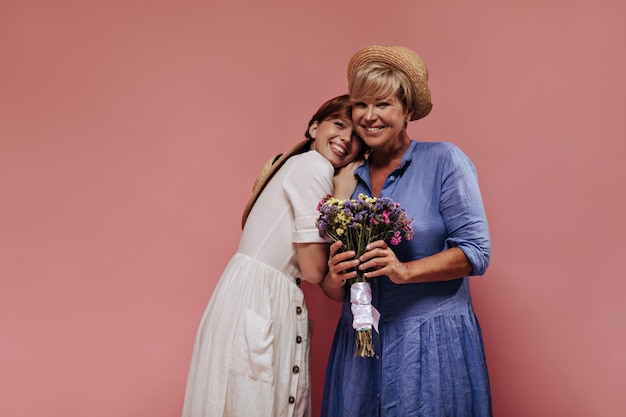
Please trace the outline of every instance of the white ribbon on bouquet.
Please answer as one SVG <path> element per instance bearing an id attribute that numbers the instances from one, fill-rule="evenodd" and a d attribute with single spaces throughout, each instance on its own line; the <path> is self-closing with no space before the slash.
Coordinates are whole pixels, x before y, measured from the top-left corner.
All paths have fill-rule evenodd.
<path id="1" fill-rule="evenodd" d="M 351 304 L 351 309 L 353 316 L 353 328 L 356 330 L 371 330 L 373 327 L 378 333 L 378 325 L 380 317 L 380 314 L 376 308 L 371 304 L 372 298 L 372 294 L 371 287 L 369 282 L 356 282 L 350 286 Z"/>

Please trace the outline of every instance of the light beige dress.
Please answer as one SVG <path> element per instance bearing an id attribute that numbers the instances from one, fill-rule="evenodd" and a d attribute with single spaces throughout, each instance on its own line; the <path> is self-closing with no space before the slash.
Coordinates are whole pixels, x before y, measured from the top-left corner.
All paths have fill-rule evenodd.
<path id="1" fill-rule="evenodd" d="M 315 150 L 289 158 L 269 182 L 250 213 L 237 252 L 230 261 L 217 284 L 200 324 L 191 362 L 182 417 L 257 416 L 310 416 L 310 340 L 308 311 L 299 282 L 300 273 L 294 243 L 322 242 L 315 225 L 318 202 L 328 193 L 332 192 L 333 165 Z"/>

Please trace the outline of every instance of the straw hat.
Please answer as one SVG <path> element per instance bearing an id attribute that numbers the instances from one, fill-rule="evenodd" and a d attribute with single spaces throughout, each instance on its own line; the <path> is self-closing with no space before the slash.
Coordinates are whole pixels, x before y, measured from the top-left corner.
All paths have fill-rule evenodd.
<path id="1" fill-rule="evenodd" d="M 428 79 L 428 71 L 426 66 L 420 57 L 411 49 L 401 46 L 369 46 L 356 52 L 351 59 L 348 65 L 347 73 L 349 81 L 357 69 L 364 64 L 372 62 L 384 63 L 393 67 L 401 71 L 407 75 L 416 91 L 417 95 L 417 103 L 414 103 L 414 108 L 411 120 L 416 120 L 424 117 L 429 114 L 432 107 L 431 96 L 429 88 L 427 83 Z"/>
<path id="2" fill-rule="evenodd" d="M 292 147 L 284 153 L 276 155 L 267 160 L 261 171 L 258 175 L 253 187 L 252 194 L 246 205 L 243 213 L 241 227 L 244 227 L 249 214 L 254 204 L 266 185 L 287 159 L 294 155 L 306 152 L 311 148 L 312 139 L 305 139 Z"/>

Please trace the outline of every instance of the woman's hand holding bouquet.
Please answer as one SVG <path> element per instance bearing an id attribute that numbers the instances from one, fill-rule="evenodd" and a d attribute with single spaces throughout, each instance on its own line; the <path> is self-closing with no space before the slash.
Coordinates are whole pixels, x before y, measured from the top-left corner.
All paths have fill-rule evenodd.
<path id="1" fill-rule="evenodd" d="M 368 245 L 378 241 L 386 241 L 395 246 L 404 239 L 409 240 L 413 238 L 412 221 L 399 204 L 388 198 L 375 198 L 360 194 L 356 200 L 341 200 L 328 195 L 324 197 L 318 206 L 319 216 L 317 220 L 317 226 L 321 237 L 333 242 L 342 241 L 341 245 L 337 244 L 331 247 L 331 257 L 338 251 L 348 252 L 345 257 L 336 260 L 344 263 L 353 256 L 355 268 L 359 263 L 359 259 L 367 250 Z M 380 314 L 371 304 L 372 297 L 370 284 L 364 275 L 365 271 L 356 267 L 356 276 L 346 281 L 350 289 L 353 318 L 353 326 L 357 332 L 357 344 L 355 354 L 364 357 L 374 356 L 371 328 L 377 329 Z M 384 242 L 375 244 L 369 248 L 374 249 L 373 254 L 390 249 Z M 397 259 L 389 265 L 398 263 Z"/>

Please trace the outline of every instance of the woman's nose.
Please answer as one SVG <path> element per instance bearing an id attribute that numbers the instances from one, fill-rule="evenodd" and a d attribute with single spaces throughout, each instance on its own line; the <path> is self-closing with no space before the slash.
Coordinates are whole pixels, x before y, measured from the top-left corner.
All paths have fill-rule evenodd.
<path id="1" fill-rule="evenodd" d="M 372 105 L 368 105 L 366 111 L 365 116 L 366 120 L 371 120 L 375 118 L 375 107 Z"/>
<path id="2" fill-rule="evenodd" d="M 340 134 L 339 136 L 342 141 L 346 143 L 350 143 L 352 139 L 352 135 L 353 135 L 352 129 L 344 129 Z"/>

